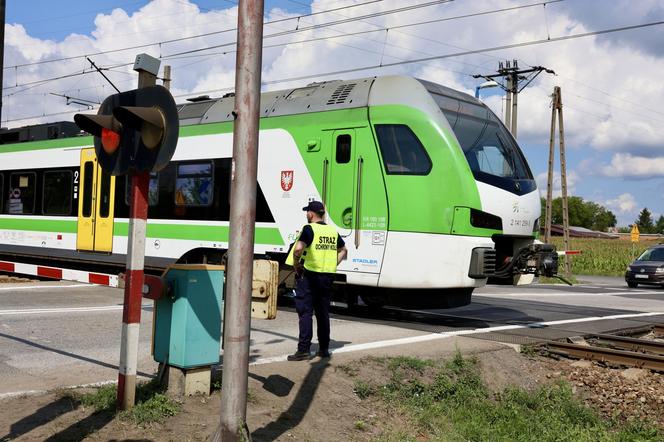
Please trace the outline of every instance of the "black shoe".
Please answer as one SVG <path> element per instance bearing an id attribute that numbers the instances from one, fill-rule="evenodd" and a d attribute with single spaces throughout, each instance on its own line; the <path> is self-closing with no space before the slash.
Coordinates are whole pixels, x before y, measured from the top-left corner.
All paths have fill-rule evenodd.
<path id="1" fill-rule="evenodd" d="M 316 355 L 319 357 L 324 358 L 330 358 L 331 356 L 331 352 L 330 354 L 329 350 L 319 350 Z"/>
<path id="2" fill-rule="evenodd" d="M 288 355 L 287 360 L 290 361 L 299 361 L 308 360 L 310 357 L 310 353 L 308 352 L 301 351 L 297 350 L 294 354 Z"/>

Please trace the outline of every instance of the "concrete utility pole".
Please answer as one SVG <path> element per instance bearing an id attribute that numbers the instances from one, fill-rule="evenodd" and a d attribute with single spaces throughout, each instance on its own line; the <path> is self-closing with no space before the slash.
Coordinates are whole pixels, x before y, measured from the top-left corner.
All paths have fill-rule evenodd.
<path id="1" fill-rule="evenodd" d="M 561 90 L 560 87 L 556 86 L 552 96 L 552 106 L 548 166 L 547 189 L 545 224 L 545 235 L 544 242 L 549 244 L 551 237 L 552 209 L 553 175 L 553 166 L 555 154 L 555 139 L 556 115 L 558 122 L 560 156 L 562 203 L 563 229 L 563 242 L 565 251 L 570 250 L 569 237 L 569 215 L 566 174 L 566 162 L 564 136 L 563 113 Z M 569 278 L 571 271 L 571 264 L 567 254 L 565 254 L 564 263 L 564 268 L 565 276 Z"/>
<path id="2" fill-rule="evenodd" d="M 500 77 L 505 79 L 505 85 L 500 86 L 505 90 L 506 94 L 505 123 L 515 139 L 517 136 L 517 122 L 518 94 L 536 78 L 542 71 L 555 75 L 554 71 L 541 66 L 535 66 L 528 69 L 519 69 L 517 60 L 507 61 L 503 62 L 499 62 L 499 66 L 496 74 L 484 75 L 478 74 L 472 76 L 475 78 L 483 78 L 490 81 Z M 519 83 L 525 81 L 525 85 L 519 86 Z"/>
<path id="3" fill-rule="evenodd" d="M 131 177 L 130 209 L 129 220 L 124 299 L 122 337 L 117 396 L 117 402 L 120 409 L 125 410 L 131 409 L 135 403 L 135 395 L 140 321 L 144 273 L 145 240 L 148 209 L 148 200 L 150 171 L 132 172 Z M 149 72 L 145 70 L 139 70 L 138 88 L 156 85 L 156 72 Z M 155 59 L 157 70 L 159 61 Z"/>
<path id="4" fill-rule="evenodd" d="M 240 0 L 238 12 L 237 53 L 236 64 L 233 153 L 231 180 L 230 232 L 226 290 L 226 315 L 224 319 L 224 333 L 223 376 L 222 380 L 220 425 L 213 437 L 214 441 L 226 441 L 252 440 L 246 424 L 246 411 L 250 333 L 250 318 L 253 266 L 256 201 L 261 76 L 264 2 L 260 0 Z"/>

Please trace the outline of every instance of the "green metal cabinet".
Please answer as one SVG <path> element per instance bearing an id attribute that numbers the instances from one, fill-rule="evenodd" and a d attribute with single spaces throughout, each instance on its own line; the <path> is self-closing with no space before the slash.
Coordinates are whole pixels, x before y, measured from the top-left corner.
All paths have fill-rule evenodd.
<path id="1" fill-rule="evenodd" d="M 223 306 L 222 298 L 224 277 L 224 266 L 175 264 L 169 267 L 163 278 L 167 289 L 162 297 L 155 301 L 153 344 L 154 359 L 159 362 L 182 368 L 190 368 L 215 364 L 219 362 Z"/>

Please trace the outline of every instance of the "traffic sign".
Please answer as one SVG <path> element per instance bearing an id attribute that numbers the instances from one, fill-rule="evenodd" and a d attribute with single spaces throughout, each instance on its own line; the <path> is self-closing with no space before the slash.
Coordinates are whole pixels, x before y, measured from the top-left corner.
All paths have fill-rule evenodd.
<path id="1" fill-rule="evenodd" d="M 637 225 L 635 224 L 633 224 L 631 231 L 631 241 L 635 243 L 638 242 L 639 242 L 640 233 Z"/>

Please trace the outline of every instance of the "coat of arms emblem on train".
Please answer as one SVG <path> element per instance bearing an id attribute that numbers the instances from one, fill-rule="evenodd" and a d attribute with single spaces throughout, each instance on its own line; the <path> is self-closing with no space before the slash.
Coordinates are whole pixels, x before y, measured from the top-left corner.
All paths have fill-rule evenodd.
<path id="1" fill-rule="evenodd" d="M 293 182 L 294 174 L 292 170 L 281 171 L 281 188 L 285 191 L 290 191 L 293 185 Z"/>

